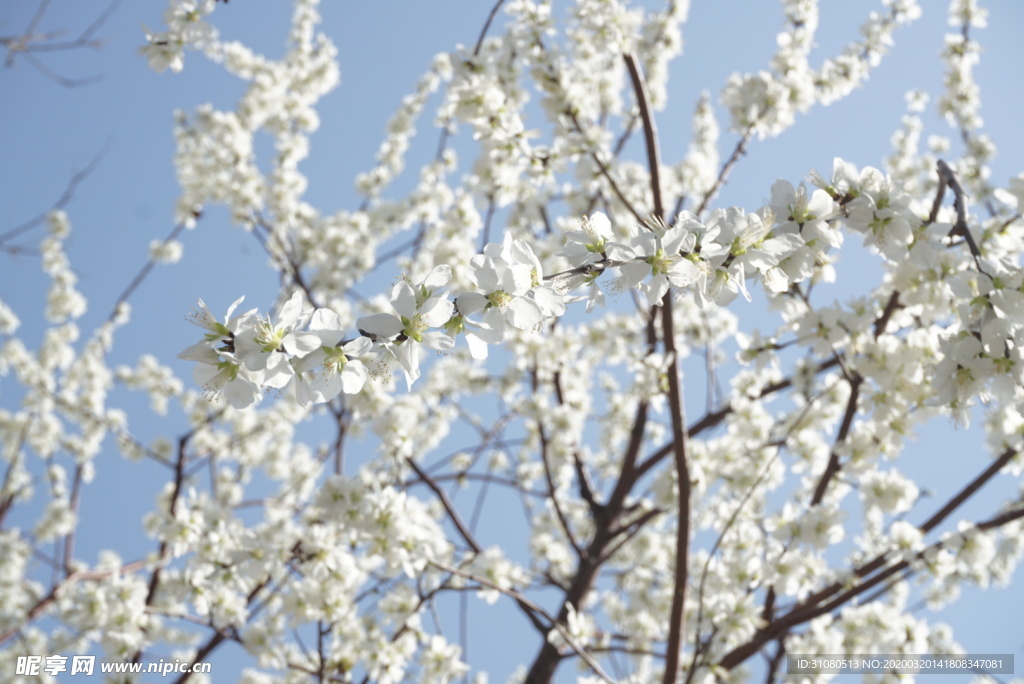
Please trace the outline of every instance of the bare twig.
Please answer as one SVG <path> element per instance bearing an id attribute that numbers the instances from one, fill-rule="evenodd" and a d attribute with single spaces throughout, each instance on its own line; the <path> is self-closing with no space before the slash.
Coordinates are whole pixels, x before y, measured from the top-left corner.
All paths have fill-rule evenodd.
<path id="1" fill-rule="evenodd" d="M 811 506 L 817 506 L 823 499 L 829 485 L 833 478 L 837 475 L 841 468 L 839 458 L 838 447 L 848 436 L 857 410 L 860 388 L 864 379 L 857 373 L 849 381 L 850 393 L 842 422 L 834 443 L 826 469 L 822 474 L 816 487 L 811 502 Z M 836 360 L 840 358 L 837 353 Z"/>
<path id="2" fill-rule="evenodd" d="M 602 506 L 597 500 L 594 493 L 594 486 L 589 472 L 584 463 L 578 445 L 573 449 L 574 467 L 576 471 L 580 496 L 587 504 L 593 514 L 599 516 L 602 512 Z M 561 407 L 566 404 L 562 387 L 560 371 L 556 371 L 553 376 L 553 383 L 557 401 Z"/>
<path id="3" fill-rule="evenodd" d="M 741 157 L 746 153 L 746 149 L 753 135 L 755 127 L 752 123 L 746 130 L 741 137 L 729 158 L 724 164 L 719 174 L 711 188 L 705 195 L 694 214 L 699 217 L 707 208 L 710 202 L 717 194 L 726 181 L 732 170 Z"/>
<path id="4" fill-rule="evenodd" d="M 554 480 L 550 460 L 547 435 L 542 421 L 538 419 L 537 424 L 541 453 L 541 458 L 544 468 L 545 480 L 548 490 L 548 497 L 553 507 L 562 530 L 577 556 L 581 555 L 583 551 L 574 534 L 560 502 Z M 539 390 L 536 368 L 531 372 L 534 394 Z"/>
<path id="5" fill-rule="evenodd" d="M 473 54 L 474 56 L 478 55 L 491 25 L 501 6 L 505 0 L 498 0 L 492 8 L 483 26 L 474 49 Z"/>
<path id="6" fill-rule="evenodd" d="M 103 146 L 83 169 L 74 173 L 69 180 L 62 193 L 50 209 L 19 225 L 0 234 L 0 248 L 7 249 L 4 243 L 22 234 L 43 223 L 51 212 L 55 210 L 60 210 L 67 206 L 73 198 L 78 186 L 95 171 L 111 146 L 111 140 L 107 139 Z"/>
<path id="7" fill-rule="evenodd" d="M 75 38 L 68 40 L 58 40 L 66 33 L 62 31 L 38 33 L 37 29 L 50 4 L 50 0 L 41 0 L 39 5 L 28 26 L 19 36 L 0 36 L 0 46 L 7 48 L 7 55 L 4 61 L 4 67 L 13 67 L 19 55 L 46 77 L 65 87 L 76 87 L 100 80 L 103 76 L 94 76 L 83 78 L 70 78 L 62 75 L 49 67 L 37 58 L 34 54 L 42 53 L 74 50 L 84 48 L 99 48 L 103 41 L 93 38 L 95 34 L 115 12 L 122 0 L 113 0 L 102 13 Z"/>
<path id="8" fill-rule="evenodd" d="M 626 196 L 615 180 L 608 165 L 601 159 L 596 150 L 591 150 L 589 155 L 597 166 L 601 174 L 605 178 L 614 194 L 630 212 L 638 222 L 643 223 L 645 217 L 633 205 Z M 578 133 L 585 134 L 584 128 L 575 112 L 571 109 L 567 109 L 564 113 Z M 534 38 L 542 49 L 546 49 L 542 36 L 535 34 Z M 557 82 L 556 74 L 549 74 L 548 78 L 553 82 Z"/>
<path id="9" fill-rule="evenodd" d="M 108 317 L 108 321 L 114 320 L 122 306 L 142 283 L 158 262 L 154 259 L 150 257 L 144 265 L 117 299 Z M 182 233 L 185 227 L 185 223 L 179 223 L 173 228 L 164 241 L 165 243 L 175 239 Z"/>
<path id="10" fill-rule="evenodd" d="M 575 641 L 562 624 L 541 607 L 533 602 L 517 591 L 502 587 L 486 579 L 437 560 L 430 560 L 429 562 L 440 569 L 476 582 L 483 586 L 510 597 L 522 607 L 543 618 L 548 621 L 550 628 L 556 631 L 582 660 L 591 668 L 598 677 L 609 684 L 613 684 L 613 681 L 587 651 Z"/>

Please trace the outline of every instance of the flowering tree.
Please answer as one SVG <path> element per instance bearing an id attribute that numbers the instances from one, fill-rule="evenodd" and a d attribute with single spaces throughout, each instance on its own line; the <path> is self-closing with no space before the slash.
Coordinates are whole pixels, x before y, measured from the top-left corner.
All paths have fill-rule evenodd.
<path id="1" fill-rule="evenodd" d="M 995 146 L 981 131 L 973 32 L 987 17 L 974 0 L 952 0 L 940 108 L 964 144 L 958 158 L 941 138 L 919 150 L 925 94 L 914 93 L 884 171 L 836 160 L 829 172 L 753 190 L 750 207 L 718 207 L 715 197 L 750 145 L 788 129 L 807 110 L 845 97 L 866 80 L 900 27 L 919 16 L 915 0 L 885 0 L 862 27 L 862 38 L 815 65 L 808 59 L 819 19 L 815 1 L 787 0 L 777 53 L 763 72 L 732 76 L 720 95 L 737 142 L 720 157 L 719 120 L 707 94 L 695 106 L 691 147 L 683 159 L 663 159 L 655 119 L 666 106 L 668 66 L 679 53 L 689 3 L 676 0 L 648 10 L 609 0 L 580 0 L 558 21 L 549 2 L 498 0 L 475 44 L 438 56 L 391 121 L 375 167 L 357 179 L 362 205 L 328 216 L 307 203 L 301 164 L 318 121 L 316 102 L 339 82 L 335 47 L 319 29 L 316 0 L 297 0 L 286 55 L 277 62 L 218 36 L 216 15 L 253 9 L 201 0 L 173 0 L 161 28 L 146 32 L 145 56 L 156 70 L 180 71 L 199 52 L 247 84 L 233 110 L 203 107 L 176 115 L 177 228 L 152 247 L 147 267 L 183 256 L 178 237 L 218 203 L 260 242 L 281 279 L 280 297 L 268 315 L 235 302 L 223 316 L 199 301 L 190 317 L 201 337 L 179 356 L 194 363 L 194 384 L 180 381 L 163 358 L 116 365 L 110 354 L 120 329 L 130 324 L 129 288 L 106 323 L 80 343 L 78 321 L 87 306 L 63 249 L 71 223 L 62 209 L 49 213 L 39 251 L 51 283 L 45 315 L 51 326 L 35 351 L 17 336 L 19 315 L 0 301 L 0 377 L 19 386 L 20 407 L 0 410 L 5 469 L 0 497 L 0 638 L 4 673 L 20 655 L 101 651 L 110 659 L 141 662 L 159 653 L 199 663 L 230 647 L 251 654 L 242 681 L 485 682 L 487 666 L 465 653 L 467 602 L 514 605 L 532 639 L 514 681 L 540 683 L 566 678 L 572 660 L 586 682 L 709 682 L 743 680 L 756 667 L 768 682 L 783 678 L 786 654 L 959 653 L 952 631 L 916 615 L 914 600 L 940 607 L 966 584 L 1008 583 L 1024 549 L 1024 500 L 993 501 L 981 518 L 962 517 L 962 504 L 997 478 L 1018 476 L 1024 464 L 1024 273 L 1020 265 L 1024 174 L 997 188 L 987 169 Z M 109 552 L 92 564 L 75 554 L 80 507 L 104 449 L 167 467 L 168 481 L 143 521 L 153 547 L 128 560 Z M 935 422 L 984 423 L 976 476 L 945 501 L 931 502 L 900 468 L 908 440 Z M 438 101 L 439 152 L 405 197 L 392 188 L 418 121 L 430 101 Z M 129 414 L 110 399 L 116 385 L 144 392 L 157 415 L 173 410 L 188 418 L 188 429 L 144 442 L 134 435 Z M 851 278 L 836 257 L 860 241 L 885 274 L 847 302 L 821 303 L 833 281 Z M 773 312 L 756 326 L 739 323 L 737 306 L 754 297 Z M 355 290 L 376 270 L 400 277 L 368 299 Z M 503 527 L 485 535 L 475 521 L 488 505 Z M 268 134 L 274 142 L 272 158 L 261 159 L 255 139 Z M 21 509 L 37 513 L 27 527 L 7 524 Z M 711 397 L 701 409 L 683 382 Z"/>

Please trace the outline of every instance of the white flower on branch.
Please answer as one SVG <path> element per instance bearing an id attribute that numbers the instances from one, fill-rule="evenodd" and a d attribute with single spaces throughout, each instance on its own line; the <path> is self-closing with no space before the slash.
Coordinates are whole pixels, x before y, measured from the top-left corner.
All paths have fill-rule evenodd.
<path id="1" fill-rule="evenodd" d="M 300 358 L 320 348 L 321 340 L 317 333 L 300 331 L 311 315 L 311 310 L 304 306 L 303 294 L 296 292 L 280 307 L 275 317 L 250 316 L 234 337 L 235 354 L 248 370 L 261 374 L 261 383 L 274 388 L 283 388 L 291 381 L 294 371 L 288 357 Z"/>
<path id="2" fill-rule="evenodd" d="M 304 405 L 330 401 L 341 393 L 356 394 L 361 390 L 367 378 L 367 370 L 360 357 L 367 356 L 372 348 L 372 342 L 366 337 L 358 337 L 344 344 L 340 344 L 345 334 L 337 314 L 327 309 L 316 309 L 311 319 L 309 330 L 320 338 L 320 348 L 292 362 L 296 372 L 296 391 L 299 402 Z"/>
<path id="3" fill-rule="evenodd" d="M 446 292 L 436 291 L 450 280 L 451 271 L 449 266 L 439 266 L 432 271 L 423 282 L 414 288 L 406 279 L 401 281 L 392 288 L 391 304 L 396 313 L 379 313 L 360 318 L 357 322 L 358 329 L 375 342 L 378 356 L 371 366 L 371 376 L 388 378 L 395 368 L 401 365 L 409 386 L 420 376 L 420 345 L 440 351 L 447 351 L 453 348 L 454 340 L 448 334 L 431 328 L 440 328 L 451 319 L 454 307 Z"/>

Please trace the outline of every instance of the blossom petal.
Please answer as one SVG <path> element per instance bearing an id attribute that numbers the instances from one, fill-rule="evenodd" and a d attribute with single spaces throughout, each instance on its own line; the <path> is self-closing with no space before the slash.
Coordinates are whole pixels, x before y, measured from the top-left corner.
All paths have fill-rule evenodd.
<path id="1" fill-rule="evenodd" d="M 285 351 L 294 356 L 301 357 L 306 355 L 318 349 L 322 346 L 321 336 L 314 332 L 294 332 L 285 336 L 282 343 Z"/>
<path id="2" fill-rule="evenodd" d="M 438 331 L 429 331 L 422 333 L 423 344 L 438 351 L 446 351 L 451 350 L 454 346 L 454 339 L 445 333 Z"/>
<path id="3" fill-rule="evenodd" d="M 356 360 L 351 360 L 346 365 L 340 376 L 341 386 L 341 391 L 347 394 L 357 394 L 364 386 L 368 375 L 367 370 L 363 364 Z"/>
<path id="4" fill-rule="evenodd" d="M 404 344 L 392 346 L 395 357 L 404 370 L 408 389 L 410 389 L 415 380 L 419 378 L 420 374 L 419 364 L 420 362 L 420 345 L 410 342 Z"/>
<path id="5" fill-rule="evenodd" d="M 506 316 L 510 324 L 517 328 L 524 330 L 528 330 L 532 329 L 543 320 L 543 313 L 539 305 L 534 301 L 530 299 L 522 297 L 516 297 L 508 304 Z"/>
<path id="6" fill-rule="evenodd" d="M 372 343 L 368 338 L 360 336 L 345 344 L 342 349 L 348 357 L 365 355 L 369 353 L 372 347 Z"/>
<path id="7" fill-rule="evenodd" d="M 209 342 L 204 340 L 192 345 L 178 354 L 176 358 L 187 360 L 196 361 L 205 364 L 210 364 L 216 366 L 221 360 L 219 355 L 211 346 Z"/>
<path id="8" fill-rule="evenodd" d="M 631 247 L 615 242 L 608 242 L 605 246 L 605 253 L 610 260 L 615 261 L 629 261 L 635 257 L 635 253 Z"/>
<path id="9" fill-rule="evenodd" d="M 381 313 L 359 318 L 357 322 L 358 329 L 379 337 L 387 338 L 391 338 L 400 333 L 404 328 L 404 326 L 399 318 L 391 314 L 385 313 Z"/>
<path id="10" fill-rule="evenodd" d="M 564 314 L 566 310 L 564 296 L 549 287 L 536 287 L 533 292 L 534 298 L 546 316 L 560 316 Z"/>
<path id="11" fill-rule="evenodd" d="M 478 360 L 484 360 L 488 358 L 489 350 L 490 345 L 478 336 L 475 331 L 467 331 L 465 337 L 472 358 Z"/>
<path id="12" fill-rule="evenodd" d="M 692 261 L 684 258 L 676 261 L 671 267 L 668 273 L 666 274 L 671 285 L 675 287 L 686 287 L 700 279 L 701 271 Z"/>
<path id="13" fill-rule="evenodd" d="M 330 347 L 336 346 L 343 338 L 344 334 L 341 323 L 340 317 L 333 311 L 329 309 L 316 309 L 313 314 L 309 327 L 310 331 L 317 333 L 322 341 L 322 345 Z"/>
<path id="14" fill-rule="evenodd" d="M 484 309 L 489 302 L 486 296 L 476 292 L 465 292 L 458 296 L 456 301 L 459 313 L 464 316 L 472 315 Z"/>
<path id="15" fill-rule="evenodd" d="M 416 313 L 417 306 L 415 293 L 410 284 L 403 280 L 395 285 L 392 292 L 391 304 L 400 315 L 410 319 L 414 317 Z"/>
<path id="16" fill-rule="evenodd" d="M 428 290 L 433 290 L 443 286 L 449 282 L 452 276 L 452 271 L 449 265 L 444 264 L 435 267 L 428 276 L 424 279 L 423 284 Z"/>
<path id="17" fill-rule="evenodd" d="M 245 299 L 244 295 L 234 301 L 229 307 L 227 311 L 226 318 L 230 320 L 231 316 L 234 311 L 241 303 Z M 205 308 L 202 300 L 200 298 L 199 304 Z"/>
<path id="18" fill-rule="evenodd" d="M 432 297 L 425 302 L 420 308 L 420 321 L 430 327 L 438 327 L 442 325 L 450 319 L 455 305 L 444 295 L 439 294 Z"/>
<path id="19" fill-rule="evenodd" d="M 304 301 L 301 293 L 296 291 L 285 303 L 281 308 L 276 318 L 279 326 L 289 328 L 293 328 L 303 314 L 303 308 Z"/>

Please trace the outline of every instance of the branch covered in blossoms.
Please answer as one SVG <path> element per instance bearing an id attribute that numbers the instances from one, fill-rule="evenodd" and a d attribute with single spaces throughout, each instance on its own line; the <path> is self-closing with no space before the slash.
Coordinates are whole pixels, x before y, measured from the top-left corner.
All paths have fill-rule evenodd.
<path id="1" fill-rule="evenodd" d="M 654 307 L 668 291 L 694 296 L 700 306 L 729 304 L 738 294 L 749 300 L 748 280 L 757 281 L 771 297 L 783 294 L 810 278 L 831 279 L 830 252 L 843 244 L 842 228 L 864 234 L 866 243 L 895 265 L 910 257 L 932 261 L 949 250 L 942 229 L 913 215 L 908 198 L 875 168 L 860 170 L 837 158 L 830 181 L 818 179 L 814 190 L 780 181 L 773 186 L 770 204 L 750 214 L 738 208 L 714 210 L 705 222 L 684 211 L 670 225 L 654 220 L 615 232 L 607 216 L 600 212 L 583 218 L 576 229 L 567 232 L 561 255 L 572 268 L 547 275 L 530 245 L 507 234 L 503 243 L 491 243 L 469 262 L 468 280 L 476 289 L 453 293 L 443 289 L 453 277 L 450 265 L 437 266 L 418 284 L 402 279 L 391 289 L 391 310 L 362 317 L 357 322 L 358 335 L 347 338 L 335 311 L 310 308 L 296 291 L 272 318 L 258 316 L 255 311 L 233 315 L 241 299 L 232 305 L 223 324 L 216 320 L 201 301 L 191 320 L 208 331 L 202 339 L 179 356 L 199 363 L 194 378 L 212 396 L 222 395 L 237 409 L 261 400 L 266 388 L 281 390 L 293 384 L 301 404 L 321 403 L 360 391 L 367 376 L 385 380 L 400 368 L 410 388 L 419 375 L 424 348 L 448 353 L 462 334 L 474 359 L 486 359 L 489 345 L 502 345 L 509 329 L 536 330 L 543 321 L 563 315 L 567 304 L 585 299 L 588 312 L 605 300 L 606 292 L 638 291 Z M 981 273 L 981 255 L 965 223 L 963 192 L 948 165 L 939 161 L 940 193 L 948 185 L 956 190 L 957 218 L 948 235 L 964 235 L 979 268 L 964 275 Z M 1017 269 L 991 264 L 1013 282 L 1020 277 Z M 599 279 L 609 272 L 608 285 Z"/>

